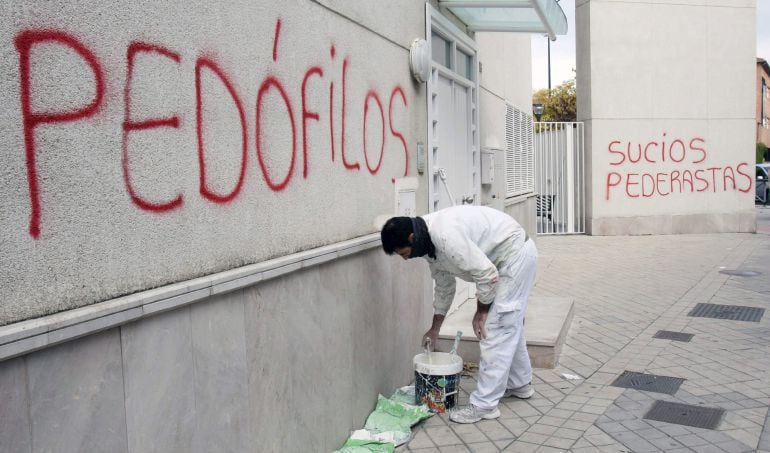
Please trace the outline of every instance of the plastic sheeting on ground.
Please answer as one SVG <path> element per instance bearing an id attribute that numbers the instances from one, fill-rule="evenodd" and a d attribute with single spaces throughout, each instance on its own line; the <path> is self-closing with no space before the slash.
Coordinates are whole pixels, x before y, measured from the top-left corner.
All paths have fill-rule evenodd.
<path id="1" fill-rule="evenodd" d="M 433 415 L 425 405 L 417 406 L 408 403 L 414 401 L 414 388 L 409 386 L 398 389 L 390 399 L 379 395 L 375 410 L 370 414 L 363 429 L 355 431 L 337 453 L 390 453 L 394 451 L 395 447 L 407 442 L 411 437 L 411 427 L 421 421 Z"/>

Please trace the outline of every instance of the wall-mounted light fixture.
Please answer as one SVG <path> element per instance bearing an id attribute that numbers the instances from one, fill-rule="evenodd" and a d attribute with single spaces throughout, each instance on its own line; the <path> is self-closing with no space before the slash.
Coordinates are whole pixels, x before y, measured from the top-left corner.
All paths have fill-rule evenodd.
<path id="1" fill-rule="evenodd" d="M 419 83 L 425 83 L 429 78 L 431 70 L 431 54 L 429 46 L 426 40 L 418 38 L 411 43 L 409 58 L 410 56 L 410 67 L 413 76 Z"/>

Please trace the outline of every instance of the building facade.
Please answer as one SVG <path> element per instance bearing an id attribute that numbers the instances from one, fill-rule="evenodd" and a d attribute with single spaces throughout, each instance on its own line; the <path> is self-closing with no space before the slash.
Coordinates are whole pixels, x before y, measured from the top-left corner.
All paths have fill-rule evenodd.
<path id="1" fill-rule="evenodd" d="M 713 232 L 754 232 L 756 227 L 754 207 L 754 104 L 756 5 L 755 1 L 725 0 L 686 3 L 594 0 L 578 0 L 576 4 L 578 120 L 585 122 L 590 207 L 589 230 L 594 235 L 667 234 Z"/>
<path id="2" fill-rule="evenodd" d="M 767 61 L 761 58 L 757 58 L 756 69 L 756 144 L 762 143 L 766 147 L 770 147 L 770 66 Z M 770 160 L 768 156 L 764 160 Z"/>
<path id="3" fill-rule="evenodd" d="M 529 36 L 479 32 L 438 2 L 238 1 L 223 3 L 196 1 L 157 2 L 6 1 L 0 7 L 0 124 L 3 177 L 0 181 L 0 268 L 0 451 L 164 451 L 329 451 L 341 445 L 351 429 L 361 426 L 380 393 L 387 394 L 412 380 L 411 361 L 432 314 L 431 280 L 425 264 L 386 256 L 380 251 L 378 229 L 382 219 L 395 214 L 423 214 L 455 203 L 492 204 L 515 214 L 524 225 L 533 225 L 532 193 L 509 199 L 499 183 L 482 183 L 481 151 L 506 147 L 505 105 L 516 103 L 528 111 L 531 90 Z M 426 83 L 415 81 L 408 61 L 416 37 L 444 50 L 430 59 L 431 79 Z"/>

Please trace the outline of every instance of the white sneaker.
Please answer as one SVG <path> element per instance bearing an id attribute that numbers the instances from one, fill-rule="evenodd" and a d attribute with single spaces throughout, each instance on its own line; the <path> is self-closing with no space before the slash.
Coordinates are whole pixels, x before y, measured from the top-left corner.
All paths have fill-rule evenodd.
<path id="1" fill-rule="evenodd" d="M 527 399 L 534 395 L 534 390 L 531 384 L 527 384 L 521 387 L 513 389 L 509 388 L 503 393 L 503 398 L 511 397 L 515 397 L 521 399 Z"/>
<path id="2" fill-rule="evenodd" d="M 483 419 L 497 419 L 501 414 L 497 407 L 485 410 L 477 407 L 472 404 L 469 404 L 463 408 L 455 410 L 451 412 L 449 418 L 456 423 L 468 424 L 469 423 L 475 423 Z"/>

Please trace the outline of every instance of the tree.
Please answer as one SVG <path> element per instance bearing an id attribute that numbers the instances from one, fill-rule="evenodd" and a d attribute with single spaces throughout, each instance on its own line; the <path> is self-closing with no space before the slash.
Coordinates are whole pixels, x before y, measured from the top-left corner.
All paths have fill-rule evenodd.
<path id="1" fill-rule="evenodd" d="M 533 103 L 542 103 L 544 106 L 544 112 L 540 121 L 558 121 L 571 122 L 576 121 L 577 117 L 576 112 L 576 89 L 575 80 L 571 79 L 563 83 L 552 89 L 549 96 L 548 89 L 541 89 L 536 91 L 533 95 Z"/>
<path id="2" fill-rule="evenodd" d="M 764 143 L 760 142 L 759 141 L 756 145 L 756 163 L 761 163 L 765 161 L 765 160 L 770 160 L 770 159 L 768 159 L 768 148 Z"/>

